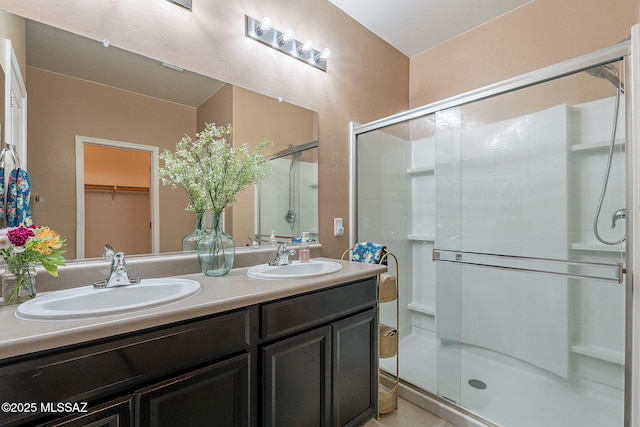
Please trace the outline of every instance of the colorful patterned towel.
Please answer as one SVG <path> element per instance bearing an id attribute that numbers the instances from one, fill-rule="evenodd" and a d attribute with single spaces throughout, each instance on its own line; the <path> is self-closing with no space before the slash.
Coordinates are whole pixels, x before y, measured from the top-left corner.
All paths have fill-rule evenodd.
<path id="1" fill-rule="evenodd" d="M 30 200 L 31 189 L 30 178 L 27 172 L 23 169 L 12 169 L 7 186 L 6 214 L 7 226 L 12 227 L 16 227 L 22 225 L 27 226 L 32 224 Z"/>
<path id="2" fill-rule="evenodd" d="M 372 242 L 357 242 L 352 251 L 351 259 L 352 261 L 379 264 L 383 256 L 386 251 L 386 246 L 384 245 Z M 386 257 L 382 263 L 382 264 L 387 265 Z"/>

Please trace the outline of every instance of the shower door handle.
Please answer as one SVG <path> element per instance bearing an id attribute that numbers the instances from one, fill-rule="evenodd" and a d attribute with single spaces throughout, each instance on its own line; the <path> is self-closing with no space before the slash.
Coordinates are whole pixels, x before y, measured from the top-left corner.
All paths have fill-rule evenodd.
<path id="1" fill-rule="evenodd" d="M 521 272 L 552 275 L 578 279 L 584 279 L 618 283 L 623 283 L 626 270 L 622 263 L 606 263 L 548 258 L 534 257 L 466 251 L 433 248 L 432 256 L 433 262 L 441 262 Z M 528 263 L 545 264 L 560 266 L 586 268 L 593 270 L 608 270 L 612 273 L 608 276 L 603 274 L 580 274 L 576 272 L 563 271 L 527 266 Z M 493 260 L 508 261 L 519 265 L 507 265 L 489 261 L 485 262 L 475 261 L 474 258 L 493 258 Z"/>

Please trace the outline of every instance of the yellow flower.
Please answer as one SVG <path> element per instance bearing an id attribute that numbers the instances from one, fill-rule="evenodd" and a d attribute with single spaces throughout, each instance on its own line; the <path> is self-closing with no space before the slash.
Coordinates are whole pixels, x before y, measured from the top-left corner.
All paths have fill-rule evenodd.
<path id="1" fill-rule="evenodd" d="M 33 250 L 38 252 L 44 255 L 49 255 L 53 252 L 51 250 L 60 249 L 62 246 L 60 235 L 46 226 L 37 229 L 36 234 L 34 240 Z"/>

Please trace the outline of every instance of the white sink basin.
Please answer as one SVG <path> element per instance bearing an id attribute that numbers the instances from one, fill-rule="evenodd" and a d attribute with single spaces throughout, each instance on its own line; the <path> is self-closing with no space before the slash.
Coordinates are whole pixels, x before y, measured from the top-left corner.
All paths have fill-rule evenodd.
<path id="1" fill-rule="evenodd" d="M 88 286 L 53 292 L 41 295 L 18 306 L 16 316 L 23 319 L 44 320 L 57 320 L 91 318 L 121 313 L 143 308 L 158 306 L 182 300 L 199 292 L 201 288 L 200 284 L 193 280 L 173 278 L 163 278 L 159 279 L 144 279 L 138 284 L 126 286 L 109 288 L 96 288 Z"/>
<path id="2" fill-rule="evenodd" d="M 248 269 L 247 276 L 262 279 L 278 279 L 305 278 L 319 276 L 337 272 L 342 270 L 342 265 L 336 262 L 324 260 L 311 260 L 307 263 L 302 263 L 294 260 L 291 264 L 279 266 L 271 266 L 267 264 L 256 265 Z"/>

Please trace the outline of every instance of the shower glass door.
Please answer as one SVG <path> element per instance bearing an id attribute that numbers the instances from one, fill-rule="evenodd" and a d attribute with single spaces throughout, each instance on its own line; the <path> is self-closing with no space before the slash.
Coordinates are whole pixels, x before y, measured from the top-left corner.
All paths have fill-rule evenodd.
<path id="1" fill-rule="evenodd" d="M 614 63 L 437 112 L 435 118 L 436 225 L 435 230 L 436 300 L 437 395 L 495 423 L 509 427 L 622 426 L 624 409 L 624 309 L 625 287 L 622 266 L 625 261 L 625 168 L 624 95 L 622 90 L 621 63 Z"/>
<path id="2" fill-rule="evenodd" d="M 317 143 L 308 143 L 296 147 L 292 147 L 274 155 L 269 163 L 273 171 L 268 179 L 259 183 L 258 188 L 258 200 L 256 212 L 257 223 L 256 227 L 257 231 L 256 238 L 262 244 L 266 244 L 273 229 L 279 242 L 291 242 L 301 237 L 303 232 L 307 232 L 309 237 L 318 240 L 318 150 Z"/>

